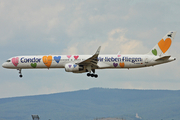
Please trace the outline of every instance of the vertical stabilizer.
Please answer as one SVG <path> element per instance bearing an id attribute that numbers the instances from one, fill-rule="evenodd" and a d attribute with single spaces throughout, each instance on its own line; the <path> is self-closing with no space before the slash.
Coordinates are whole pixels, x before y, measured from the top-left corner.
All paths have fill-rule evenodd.
<path id="1" fill-rule="evenodd" d="M 170 47 L 174 38 L 176 34 L 176 31 L 171 31 L 167 33 L 158 43 L 158 44 L 155 45 L 155 48 L 154 46 L 148 54 L 150 55 L 161 56 L 166 53 L 166 52 Z"/>

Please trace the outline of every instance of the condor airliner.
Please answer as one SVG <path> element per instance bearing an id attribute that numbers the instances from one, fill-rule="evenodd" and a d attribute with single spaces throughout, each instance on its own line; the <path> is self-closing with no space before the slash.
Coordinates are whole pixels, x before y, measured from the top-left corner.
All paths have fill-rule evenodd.
<path id="1" fill-rule="evenodd" d="M 119 54 L 107 55 L 100 55 L 100 50 L 101 46 L 99 47 L 94 55 L 44 55 L 24 56 L 17 56 L 10 58 L 4 63 L 3 62 L 2 67 L 11 69 L 15 69 L 19 70 L 19 77 L 22 77 L 21 69 L 39 69 L 60 68 L 64 68 L 66 72 L 81 73 L 88 72 L 87 75 L 93 77 L 97 78 L 98 76 L 99 75 L 95 74 L 95 69 L 118 69 L 127 68 L 125 69 L 134 68 L 138 68 L 152 66 L 169 62 L 176 60 L 177 59 L 170 56 L 172 55 L 165 55 L 166 51 L 170 48 L 173 38 L 174 39 L 176 32 L 170 31 L 154 46 L 147 54 L 141 54 L 125 55 L 118 53 Z"/>

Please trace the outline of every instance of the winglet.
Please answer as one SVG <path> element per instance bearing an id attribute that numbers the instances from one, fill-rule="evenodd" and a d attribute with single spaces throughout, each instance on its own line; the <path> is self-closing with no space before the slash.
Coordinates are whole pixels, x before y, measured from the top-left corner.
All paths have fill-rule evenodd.
<path id="1" fill-rule="evenodd" d="M 101 47 L 100 45 L 95 54 L 98 55 L 99 55 Z"/>

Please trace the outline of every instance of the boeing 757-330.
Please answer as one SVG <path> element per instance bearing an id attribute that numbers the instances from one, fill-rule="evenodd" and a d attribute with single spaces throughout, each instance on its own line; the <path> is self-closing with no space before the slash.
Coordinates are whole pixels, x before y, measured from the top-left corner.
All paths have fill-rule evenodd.
<path id="1" fill-rule="evenodd" d="M 170 48 L 172 42 L 175 36 L 176 32 L 170 31 L 154 46 L 147 54 L 136 54 L 128 55 L 117 53 L 119 54 L 105 55 L 100 55 L 100 52 L 101 46 L 99 47 L 94 55 L 43 55 L 23 56 L 17 56 L 10 58 L 5 62 L 2 65 L 2 67 L 11 69 L 15 69 L 19 70 L 20 77 L 22 77 L 22 69 L 40 69 L 59 68 L 64 68 L 66 72 L 81 73 L 89 72 L 86 75 L 97 78 L 98 76 L 95 72 L 96 69 L 121 69 L 138 68 L 152 66 L 169 62 L 176 60 L 177 59 L 170 56 L 172 55 L 165 55 L 166 51 Z"/>

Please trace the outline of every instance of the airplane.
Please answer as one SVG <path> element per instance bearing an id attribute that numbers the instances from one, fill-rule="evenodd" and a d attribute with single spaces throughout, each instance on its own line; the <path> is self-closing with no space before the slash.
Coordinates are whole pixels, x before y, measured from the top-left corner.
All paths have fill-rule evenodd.
<path id="1" fill-rule="evenodd" d="M 176 60 L 176 58 L 175 58 L 165 54 L 168 49 L 170 48 L 172 41 L 176 35 L 176 31 L 170 31 L 148 52 L 150 53 L 144 54 L 129 54 L 125 55 L 118 53 L 119 54 L 105 55 L 100 55 L 100 51 L 101 47 L 100 45 L 99 47 L 94 55 L 43 55 L 23 56 L 17 56 L 10 58 L 5 62 L 2 65 L 2 67 L 11 69 L 15 69 L 19 70 L 19 77 L 22 77 L 22 73 L 21 70 L 24 69 L 39 69 L 60 68 L 64 68 L 66 72 L 81 73 L 89 72 L 87 74 L 88 78 L 89 76 L 97 78 L 98 76 L 95 72 L 96 69 L 124 69 L 137 68 L 153 66 L 169 62 Z"/>

